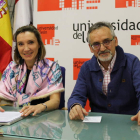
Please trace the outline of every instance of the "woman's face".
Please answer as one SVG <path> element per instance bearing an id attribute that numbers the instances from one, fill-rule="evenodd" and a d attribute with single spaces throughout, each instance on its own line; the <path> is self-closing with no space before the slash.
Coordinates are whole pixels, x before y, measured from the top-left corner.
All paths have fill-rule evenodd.
<path id="1" fill-rule="evenodd" d="M 39 47 L 40 47 L 37 40 L 36 35 L 35 37 L 34 33 L 27 31 L 25 32 L 23 32 L 17 35 L 17 47 L 20 55 L 25 62 L 28 68 L 28 66 L 33 66 L 34 62 L 35 64 L 36 56 L 37 56 Z"/>

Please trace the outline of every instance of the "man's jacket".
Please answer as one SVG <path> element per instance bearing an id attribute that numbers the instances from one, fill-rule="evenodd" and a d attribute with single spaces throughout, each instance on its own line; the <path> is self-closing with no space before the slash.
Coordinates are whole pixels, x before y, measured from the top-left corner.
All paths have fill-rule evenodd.
<path id="1" fill-rule="evenodd" d="M 137 113 L 138 110 L 140 110 L 140 63 L 138 58 L 132 54 L 124 53 L 123 49 L 119 46 L 117 46 L 116 49 L 117 54 L 115 63 L 113 69 L 111 73 L 111 81 L 108 85 L 108 89 L 107 96 L 103 93 L 102 87 L 103 83 L 103 74 L 101 69 L 97 61 L 97 58 L 93 55 L 94 56 L 90 60 L 85 62 L 82 66 L 79 73 L 77 81 L 71 96 L 68 101 L 68 109 L 70 112 L 70 108 L 73 104 L 77 103 L 81 104 L 84 109 L 84 105 L 85 106 L 87 98 L 88 98 L 90 102 L 91 112 L 113 113 L 122 114 L 129 114 L 133 115 Z"/>

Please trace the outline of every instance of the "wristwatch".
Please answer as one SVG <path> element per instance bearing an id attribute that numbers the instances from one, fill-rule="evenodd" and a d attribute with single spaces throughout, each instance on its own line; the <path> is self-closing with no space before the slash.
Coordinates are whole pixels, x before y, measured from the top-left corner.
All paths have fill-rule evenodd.
<path id="1" fill-rule="evenodd" d="M 44 105 L 46 108 L 44 111 L 48 110 L 47 109 L 47 105 L 44 103 L 41 104 Z"/>

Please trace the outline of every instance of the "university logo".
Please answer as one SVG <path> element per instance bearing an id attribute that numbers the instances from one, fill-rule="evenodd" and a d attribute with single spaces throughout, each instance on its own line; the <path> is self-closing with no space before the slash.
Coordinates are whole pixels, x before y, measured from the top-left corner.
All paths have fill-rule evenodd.
<path id="1" fill-rule="evenodd" d="M 46 58 L 52 61 L 54 61 L 54 58 L 48 58 L 48 57 Z"/>
<path id="2" fill-rule="evenodd" d="M 87 9 L 89 10 L 94 9 L 98 9 L 98 5 L 100 2 L 100 0 L 38 0 L 38 11 L 54 11 L 69 10 L 74 10 Z"/>
<path id="3" fill-rule="evenodd" d="M 3 15 L 7 14 L 8 7 L 7 6 L 5 1 L 4 0 L 0 0 L 0 19 L 3 18 Z"/>
<path id="4" fill-rule="evenodd" d="M 87 60 L 91 60 L 88 58 L 73 58 L 73 80 L 77 80 L 80 69 L 84 62 L 89 61 Z"/>
<path id="5" fill-rule="evenodd" d="M 118 8 L 123 8 L 136 7 L 140 7 L 140 0 L 115 0 L 115 7 Z"/>
<path id="6" fill-rule="evenodd" d="M 131 35 L 131 45 L 140 45 L 140 35 Z"/>
<path id="7" fill-rule="evenodd" d="M 45 44 L 43 45 L 56 45 L 56 46 L 60 44 L 60 40 L 59 39 L 55 39 L 55 31 L 58 30 L 58 26 L 55 26 L 55 24 L 39 24 L 38 23 L 37 28 L 39 31 L 41 35 L 43 43 Z"/>
<path id="8" fill-rule="evenodd" d="M 84 62 L 89 61 L 87 60 L 91 60 L 88 58 L 73 58 L 73 80 L 77 80 L 80 69 Z M 91 111 L 91 109 L 89 105 L 89 101 L 88 98 L 85 106 L 86 111 L 89 112 Z"/>

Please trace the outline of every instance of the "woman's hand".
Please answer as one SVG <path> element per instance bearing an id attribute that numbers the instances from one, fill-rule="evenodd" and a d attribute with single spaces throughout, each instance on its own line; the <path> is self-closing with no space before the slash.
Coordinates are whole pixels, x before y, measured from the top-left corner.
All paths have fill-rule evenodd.
<path id="1" fill-rule="evenodd" d="M 39 113 L 40 113 L 46 109 L 46 107 L 44 105 L 40 104 L 39 104 L 37 105 L 24 106 L 20 111 L 20 113 L 22 113 L 21 117 L 22 116 L 27 116 L 31 114 L 32 113 L 34 114 L 31 116 L 34 116 Z"/>
<path id="2" fill-rule="evenodd" d="M 0 112 L 4 112 L 5 110 L 4 109 L 0 107 Z"/>

